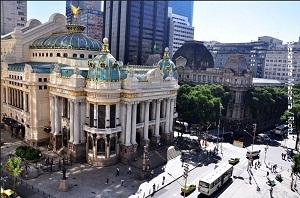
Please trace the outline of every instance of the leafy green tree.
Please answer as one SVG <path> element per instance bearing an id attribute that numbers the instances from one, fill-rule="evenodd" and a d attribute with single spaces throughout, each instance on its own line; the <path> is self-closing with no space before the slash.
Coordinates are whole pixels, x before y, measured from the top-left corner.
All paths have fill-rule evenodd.
<path id="1" fill-rule="evenodd" d="M 22 169 L 21 165 L 22 159 L 19 157 L 11 157 L 7 159 L 6 165 L 7 169 L 9 172 L 13 177 L 13 191 L 15 191 L 16 178 L 21 174 Z"/>

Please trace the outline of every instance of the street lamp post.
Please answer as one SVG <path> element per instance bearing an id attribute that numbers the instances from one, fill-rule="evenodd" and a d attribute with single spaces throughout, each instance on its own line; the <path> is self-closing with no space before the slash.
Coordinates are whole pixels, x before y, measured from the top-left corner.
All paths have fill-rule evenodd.
<path id="1" fill-rule="evenodd" d="M 221 102 L 220 105 L 218 106 L 220 106 L 219 110 L 219 114 L 220 118 L 219 116 L 218 130 L 217 144 L 217 154 L 218 152 L 219 147 L 218 149 L 219 141 L 219 136 L 220 124 L 221 110 Z"/>
<path id="2" fill-rule="evenodd" d="M 256 129 L 257 124 L 255 124 L 257 123 L 253 124 L 253 131 L 254 135 L 253 136 L 246 131 L 248 130 L 245 130 L 243 131 L 250 135 L 253 139 L 252 147 L 252 151 L 250 156 L 249 159 L 248 168 L 249 170 L 249 165 L 252 160 L 253 160 L 253 155 L 252 157 L 253 151 L 253 147 L 255 139 Z"/>

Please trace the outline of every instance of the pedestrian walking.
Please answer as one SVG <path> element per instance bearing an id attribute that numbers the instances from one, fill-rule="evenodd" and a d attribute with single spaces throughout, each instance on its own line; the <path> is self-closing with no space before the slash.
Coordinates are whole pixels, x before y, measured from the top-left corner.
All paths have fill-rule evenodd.
<path id="1" fill-rule="evenodd" d="M 281 153 L 282 157 L 283 160 L 284 153 Z"/>
<path id="2" fill-rule="evenodd" d="M 165 176 L 163 176 L 162 186 L 163 185 L 164 185 L 165 180 Z"/>
<path id="3" fill-rule="evenodd" d="M 155 182 L 153 185 L 153 194 L 155 192 L 156 188 Z"/>
<path id="4" fill-rule="evenodd" d="M 109 182 L 109 178 L 106 178 L 106 184 L 107 186 Z"/>
<path id="5" fill-rule="evenodd" d="M 251 185 L 251 181 L 252 177 L 250 175 L 249 177 L 249 182 Z"/>
<path id="6" fill-rule="evenodd" d="M 294 190 L 298 191 L 297 190 L 297 183 L 295 182 L 294 186 Z"/>
<path id="7" fill-rule="evenodd" d="M 119 176 L 119 168 L 117 166 L 117 171 L 116 176 Z"/>
<path id="8" fill-rule="evenodd" d="M 267 178 L 269 176 L 269 172 L 267 170 Z"/>
<path id="9" fill-rule="evenodd" d="M 124 179 L 121 179 L 121 185 L 122 187 L 124 183 Z"/>
<path id="10" fill-rule="evenodd" d="M 154 174 L 154 170 L 151 170 L 151 178 L 153 178 Z"/>
<path id="11" fill-rule="evenodd" d="M 148 163 L 147 168 L 148 171 L 150 169 L 150 165 Z"/>
<path id="12" fill-rule="evenodd" d="M 131 167 L 129 165 L 127 174 L 131 174 Z"/>
<path id="13" fill-rule="evenodd" d="M 293 183 L 294 185 L 293 181 L 293 179 L 290 184 L 291 190 L 293 190 L 293 185 L 294 187 Z"/>

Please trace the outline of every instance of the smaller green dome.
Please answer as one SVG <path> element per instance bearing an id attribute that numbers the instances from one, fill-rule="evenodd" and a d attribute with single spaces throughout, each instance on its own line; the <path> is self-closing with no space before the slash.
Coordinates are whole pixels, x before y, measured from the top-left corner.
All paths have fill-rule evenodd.
<path id="1" fill-rule="evenodd" d="M 163 59 L 158 62 L 158 64 L 160 68 L 160 70 L 162 70 L 164 74 L 163 79 L 165 79 L 170 75 L 170 71 L 172 71 L 173 77 L 176 79 L 178 79 L 177 69 L 176 66 L 170 58 L 169 55 L 169 48 L 167 47 L 166 46 L 164 54 Z"/>
<path id="2" fill-rule="evenodd" d="M 120 68 L 118 61 L 108 52 L 110 52 L 108 48 L 108 39 L 104 37 L 102 48 L 99 54 L 93 60 L 89 61 L 89 68 L 88 79 L 92 81 L 98 81 L 115 82 L 120 80 L 120 75 L 119 66 Z"/>

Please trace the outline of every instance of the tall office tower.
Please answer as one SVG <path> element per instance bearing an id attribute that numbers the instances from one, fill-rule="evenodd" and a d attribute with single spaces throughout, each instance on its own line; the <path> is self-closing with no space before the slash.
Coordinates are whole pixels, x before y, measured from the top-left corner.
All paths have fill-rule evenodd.
<path id="1" fill-rule="evenodd" d="M 172 7 L 172 13 L 187 17 L 190 24 L 193 25 L 193 17 L 194 1 L 168 1 L 168 7 Z"/>
<path id="2" fill-rule="evenodd" d="M 189 22 L 187 17 L 179 15 L 172 13 L 172 8 L 169 7 L 168 15 L 169 19 L 169 41 L 170 57 L 172 58 L 175 53 L 185 42 L 186 41 L 193 40 L 194 38 L 194 27 L 191 26 Z"/>
<path id="3" fill-rule="evenodd" d="M 163 54 L 165 48 L 168 44 L 168 27 L 167 23 L 168 1 L 104 1 L 104 36 L 109 38 L 109 45 L 111 48 L 111 53 L 116 59 L 124 62 L 124 64 L 130 63 L 131 64 L 145 64 L 149 55 L 154 53 Z"/>
<path id="4" fill-rule="evenodd" d="M 15 27 L 24 27 L 27 21 L 27 1 L 1 1 L 1 35 L 4 35 L 13 31 Z"/>
<path id="5" fill-rule="evenodd" d="M 73 24 L 73 18 L 71 9 L 70 4 L 74 5 L 76 7 L 80 7 L 82 10 L 78 18 L 78 22 L 80 25 L 84 25 L 86 28 L 84 33 L 85 33 L 90 37 L 102 41 L 103 23 L 103 13 L 101 10 L 101 1 L 66 1 L 66 10 L 67 22 L 71 24 L 72 22 Z"/>
<path id="6" fill-rule="evenodd" d="M 282 45 L 277 46 L 272 48 L 267 51 L 265 64 L 264 71 L 264 78 L 269 79 L 274 79 L 278 80 L 285 81 L 287 82 L 289 78 L 294 78 L 295 82 L 299 82 L 300 80 L 300 37 L 298 42 L 289 42 L 288 44 Z M 288 67 L 288 64 L 291 64 L 293 68 L 292 76 L 288 76 L 290 71 L 292 69 Z M 292 50 L 289 53 L 288 49 Z"/>

